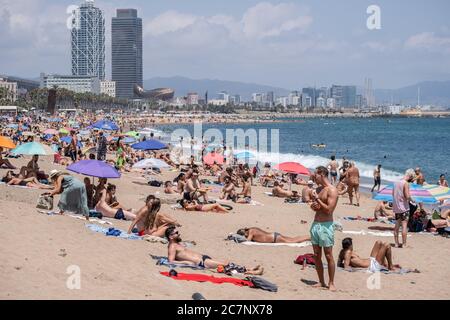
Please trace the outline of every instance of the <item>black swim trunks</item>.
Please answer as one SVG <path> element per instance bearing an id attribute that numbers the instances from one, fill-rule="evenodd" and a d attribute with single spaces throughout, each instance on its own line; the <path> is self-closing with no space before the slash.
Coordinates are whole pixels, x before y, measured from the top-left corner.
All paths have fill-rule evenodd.
<path id="1" fill-rule="evenodd" d="M 273 243 L 277 243 L 277 239 L 280 235 L 280 233 L 276 232 L 274 232 L 274 239 Z"/>
<path id="2" fill-rule="evenodd" d="M 123 212 L 123 209 L 119 208 L 121 209 L 118 209 L 116 213 L 114 218 L 120 220 L 126 220 L 125 216 Z"/>
<path id="3" fill-rule="evenodd" d="M 399 220 L 404 221 L 409 219 L 409 216 L 410 212 L 408 211 L 401 213 L 395 213 L 395 220 Z"/>
<path id="4" fill-rule="evenodd" d="M 211 257 L 210 257 L 206 255 L 202 255 L 202 261 L 199 262 L 198 266 L 201 267 L 205 268 L 205 261 L 206 259 L 210 259 L 211 261 Z"/>
<path id="5" fill-rule="evenodd" d="M 189 192 L 184 192 L 183 197 L 183 199 L 188 201 L 192 201 L 191 193 Z"/>

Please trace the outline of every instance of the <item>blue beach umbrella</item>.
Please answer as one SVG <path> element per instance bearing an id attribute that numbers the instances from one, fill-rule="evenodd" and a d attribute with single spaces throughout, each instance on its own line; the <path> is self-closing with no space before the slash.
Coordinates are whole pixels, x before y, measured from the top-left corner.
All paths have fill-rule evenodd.
<path id="1" fill-rule="evenodd" d="M 63 137 L 60 139 L 61 141 L 66 143 L 69 144 L 72 142 L 72 138 L 70 136 L 66 136 L 64 137 Z M 80 148 L 82 148 L 82 144 L 79 140 L 77 143 L 77 146 Z"/>
<path id="2" fill-rule="evenodd" d="M 250 152 L 246 151 L 242 152 L 235 154 L 235 157 L 238 159 L 246 159 L 255 158 L 254 154 Z"/>
<path id="3" fill-rule="evenodd" d="M 119 130 L 119 128 L 116 123 L 106 120 L 101 120 L 88 127 L 89 128 L 93 128 L 97 129 L 114 131 Z"/>
<path id="4" fill-rule="evenodd" d="M 14 155 L 53 155 L 55 152 L 49 147 L 48 147 L 36 142 L 30 142 L 21 145 L 11 151 Z"/>
<path id="5" fill-rule="evenodd" d="M 134 144 L 131 146 L 133 149 L 140 150 L 157 150 L 166 149 L 167 147 L 168 146 L 159 141 L 151 139 L 138 143 Z"/>
<path id="6" fill-rule="evenodd" d="M 410 184 L 410 194 L 414 201 L 418 203 L 426 203 L 430 204 L 437 203 L 444 200 L 450 199 L 450 188 L 436 185 L 426 185 Z M 377 194 L 372 197 L 376 200 L 392 202 L 393 198 L 392 194 L 394 185 L 390 184 L 381 190 Z"/>

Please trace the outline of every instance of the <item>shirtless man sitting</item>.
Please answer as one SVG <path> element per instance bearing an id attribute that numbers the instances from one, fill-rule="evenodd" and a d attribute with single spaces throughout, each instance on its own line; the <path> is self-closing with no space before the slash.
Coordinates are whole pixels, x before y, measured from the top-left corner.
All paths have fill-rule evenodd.
<path id="1" fill-rule="evenodd" d="M 374 210 L 374 215 L 375 219 L 379 219 L 379 217 L 385 217 L 391 220 L 394 220 L 395 218 L 395 214 L 391 211 L 392 212 L 388 212 L 388 210 L 392 210 L 391 208 L 387 207 L 387 201 L 380 201 L 376 206 Z"/>
<path id="2" fill-rule="evenodd" d="M 176 228 L 172 226 L 166 229 L 165 236 L 169 240 L 168 249 L 168 259 L 169 263 L 175 263 L 186 264 L 190 265 L 197 266 L 209 269 L 216 269 L 220 266 L 227 267 L 230 263 L 229 261 L 225 261 L 215 260 L 210 257 L 188 249 L 180 244 L 182 240 L 179 232 Z M 254 268 L 249 268 L 245 267 L 246 271 L 245 274 L 252 275 L 262 275 L 264 270 L 261 266 L 257 266 Z"/>
<path id="3" fill-rule="evenodd" d="M 274 187 L 272 190 L 272 194 L 274 197 L 287 198 L 294 197 L 298 197 L 298 193 L 296 191 L 292 191 L 286 190 L 283 188 L 284 186 L 281 182 L 275 181 L 274 183 Z"/>
<path id="4" fill-rule="evenodd" d="M 311 180 L 309 180 L 307 184 L 307 186 L 302 189 L 302 202 L 309 204 L 313 203 L 312 202 L 312 193 L 314 190 L 313 185 L 314 187 L 314 182 Z"/>
<path id="5" fill-rule="evenodd" d="M 267 232 L 261 229 L 256 227 L 248 228 L 239 229 L 236 233 L 242 236 L 245 236 L 247 240 L 260 243 L 301 243 L 310 240 L 310 236 L 306 236 L 288 237 L 281 234 L 277 232 Z"/>
<path id="6" fill-rule="evenodd" d="M 226 178 L 225 176 L 224 184 L 220 198 L 220 199 L 231 200 L 236 198 L 237 196 L 235 189 L 235 185 L 232 183 L 231 178 L 232 177 L 227 176 Z"/>
<path id="7" fill-rule="evenodd" d="M 392 260 L 392 253 L 390 244 L 381 242 L 382 241 L 376 241 L 373 247 L 369 258 L 362 258 L 357 254 L 353 250 L 352 238 L 345 238 L 342 242 L 342 249 L 339 254 L 338 262 L 338 266 L 346 269 L 347 270 L 351 270 L 351 268 L 368 268 L 369 271 L 373 273 L 375 272 L 379 272 L 384 269 L 392 271 L 396 270 L 396 267 L 401 268 L 398 266 L 394 266 Z"/>

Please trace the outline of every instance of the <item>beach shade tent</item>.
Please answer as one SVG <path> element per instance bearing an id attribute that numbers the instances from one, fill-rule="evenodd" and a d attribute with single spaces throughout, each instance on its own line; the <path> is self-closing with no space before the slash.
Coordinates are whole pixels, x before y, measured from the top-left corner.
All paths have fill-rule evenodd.
<path id="1" fill-rule="evenodd" d="M 108 178 L 113 179 L 120 178 L 120 174 L 115 168 L 108 164 L 104 162 L 96 160 L 81 160 L 67 167 L 67 170 L 88 176 L 100 178 Z"/>
<path id="2" fill-rule="evenodd" d="M 102 130 L 106 130 L 115 131 L 119 130 L 119 128 L 116 123 L 106 120 L 102 120 L 95 123 L 88 127 L 89 129 L 93 128 Z"/>
<path id="3" fill-rule="evenodd" d="M 44 156 L 49 155 L 53 155 L 56 153 L 49 147 L 41 144 L 37 142 L 31 142 L 20 145 L 11 151 L 14 155 L 40 155 Z"/>
<path id="4" fill-rule="evenodd" d="M 434 204 L 445 200 L 450 199 L 450 188 L 441 186 L 428 184 L 426 185 L 410 184 L 410 192 L 411 196 L 416 203 Z M 373 196 L 373 199 L 381 201 L 385 201 L 392 202 L 393 198 L 392 194 L 394 185 L 390 184 L 384 188 L 379 192 Z"/>
<path id="5" fill-rule="evenodd" d="M 246 151 L 242 152 L 240 152 L 235 154 L 234 156 L 238 159 L 248 159 L 255 158 L 255 155 L 253 153 Z"/>
<path id="6" fill-rule="evenodd" d="M 132 145 L 131 147 L 136 150 L 157 150 L 166 149 L 167 147 L 167 145 L 157 140 L 151 139 L 150 139 Z"/>
<path id="7" fill-rule="evenodd" d="M 0 136 L 0 147 L 7 149 L 12 149 L 16 148 L 16 146 L 13 141 L 9 138 L 4 136 Z"/>
<path id="8" fill-rule="evenodd" d="M 308 169 L 299 163 L 295 162 L 286 162 L 278 164 L 273 168 L 287 173 L 299 174 L 304 175 L 310 175 L 310 173 Z"/>
<path id="9" fill-rule="evenodd" d="M 130 131 L 126 133 L 125 132 L 125 136 L 133 137 L 137 138 L 139 137 L 139 133 L 135 131 Z"/>
<path id="10" fill-rule="evenodd" d="M 125 144 L 135 143 L 136 141 L 136 139 L 132 137 L 127 137 L 122 140 Z"/>
<path id="11" fill-rule="evenodd" d="M 46 129 L 43 133 L 47 135 L 57 135 L 59 133 L 58 130 L 54 129 Z"/>
<path id="12" fill-rule="evenodd" d="M 160 169 L 165 168 L 170 168 L 170 164 L 169 166 L 165 161 L 159 159 L 151 158 L 147 158 L 149 159 L 144 159 L 140 161 L 133 165 L 133 168 L 138 169 L 156 168 Z"/>
<path id="13" fill-rule="evenodd" d="M 203 162 L 208 165 L 211 165 L 215 163 L 220 165 L 224 163 L 224 158 L 221 154 L 213 152 L 212 153 L 208 153 L 207 155 L 203 157 Z"/>

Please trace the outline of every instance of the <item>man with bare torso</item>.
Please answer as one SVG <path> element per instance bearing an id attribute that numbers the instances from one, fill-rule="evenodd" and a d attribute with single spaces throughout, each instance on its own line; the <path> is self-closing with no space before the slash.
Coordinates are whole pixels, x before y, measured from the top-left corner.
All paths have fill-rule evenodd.
<path id="1" fill-rule="evenodd" d="M 359 171 L 354 162 L 351 162 L 350 167 L 347 171 L 346 174 L 346 180 L 348 188 L 347 192 L 348 192 L 349 195 L 350 205 L 353 205 L 353 192 L 355 193 L 357 204 L 355 205 L 359 207 L 360 197 L 359 189 L 360 177 Z"/>
<path id="2" fill-rule="evenodd" d="M 168 259 L 169 263 L 175 263 L 191 265 L 200 267 L 208 269 L 215 269 L 221 266 L 225 267 L 231 263 L 229 261 L 225 261 L 215 260 L 210 257 L 188 249 L 180 244 L 182 240 L 179 233 L 175 227 L 171 226 L 166 230 L 165 235 L 169 241 L 168 248 Z M 257 266 L 254 268 L 245 268 L 246 270 L 245 274 L 258 275 L 262 275 L 264 270 L 261 266 Z"/>
<path id="3" fill-rule="evenodd" d="M 314 187 L 314 182 L 311 180 L 309 180 L 307 184 L 307 186 L 302 189 L 302 202 L 304 203 L 311 204 L 312 202 L 312 193 L 314 190 L 313 185 Z"/>
<path id="4" fill-rule="evenodd" d="M 329 159 L 331 159 L 330 164 L 329 162 L 328 166 L 330 172 L 331 182 L 334 186 L 336 184 L 337 178 L 338 164 L 334 155 Z"/>
<path id="5" fill-rule="evenodd" d="M 277 232 L 267 232 L 261 229 L 256 227 L 250 228 L 244 228 L 237 231 L 238 235 L 245 236 L 247 240 L 260 243 L 301 243 L 310 240 L 310 236 L 306 236 L 288 237 L 281 234 Z"/>
<path id="6" fill-rule="evenodd" d="M 311 208 L 316 214 L 310 230 L 311 240 L 313 246 L 315 258 L 315 263 L 316 269 L 320 283 L 314 286 L 317 287 L 327 288 L 331 291 L 337 291 L 334 284 L 335 264 L 332 251 L 334 243 L 334 230 L 333 213 L 337 205 L 338 199 L 338 190 L 332 185 L 328 179 L 328 169 L 320 165 L 315 172 L 315 181 L 319 187 L 317 190 L 312 193 L 312 201 Z M 327 287 L 324 278 L 324 270 L 322 260 L 322 247 L 328 264 L 329 283 Z"/>

